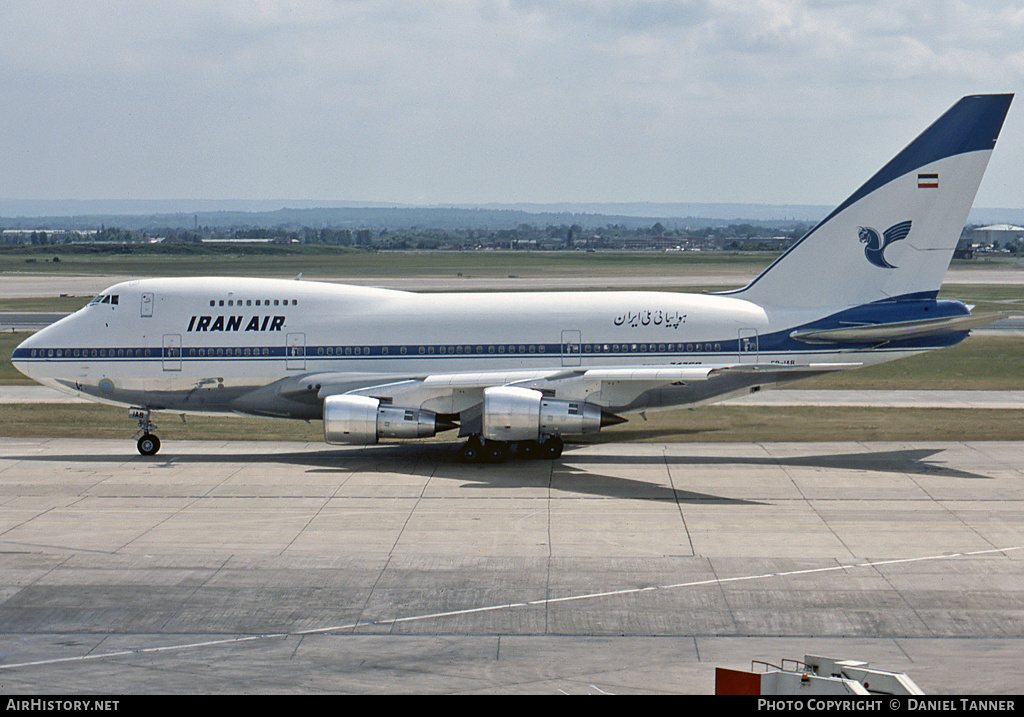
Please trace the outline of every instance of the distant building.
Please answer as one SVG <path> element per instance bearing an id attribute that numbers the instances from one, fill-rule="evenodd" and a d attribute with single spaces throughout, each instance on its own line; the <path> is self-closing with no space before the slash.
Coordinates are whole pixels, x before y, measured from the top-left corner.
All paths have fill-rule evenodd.
<path id="1" fill-rule="evenodd" d="M 1024 241 L 1024 227 L 1007 224 L 997 224 L 975 228 L 975 243 L 983 247 L 991 247 L 996 246 L 1004 248 L 1017 243 Z"/>

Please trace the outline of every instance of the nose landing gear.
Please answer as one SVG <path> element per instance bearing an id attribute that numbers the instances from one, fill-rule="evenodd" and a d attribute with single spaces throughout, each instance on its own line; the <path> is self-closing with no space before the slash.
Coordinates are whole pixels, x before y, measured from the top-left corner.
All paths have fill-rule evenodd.
<path id="1" fill-rule="evenodd" d="M 133 408 L 129 410 L 129 415 L 137 420 L 138 424 L 138 429 L 133 437 L 138 437 L 137 446 L 139 453 L 146 456 L 151 456 L 156 454 L 160 448 L 160 440 L 153 432 L 157 427 L 150 419 L 150 409 L 145 409 Z"/>

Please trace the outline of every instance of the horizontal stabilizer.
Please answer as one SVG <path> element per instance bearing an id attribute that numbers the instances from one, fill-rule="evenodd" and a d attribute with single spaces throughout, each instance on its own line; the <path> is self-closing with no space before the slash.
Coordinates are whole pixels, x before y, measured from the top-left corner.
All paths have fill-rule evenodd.
<path id="1" fill-rule="evenodd" d="M 1010 316 L 1010 311 L 992 314 L 970 315 L 878 324 L 863 324 L 823 330 L 798 330 L 791 333 L 791 338 L 810 344 L 857 344 L 883 342 L 939 335 L 960 331 L 967 331 Z"/>

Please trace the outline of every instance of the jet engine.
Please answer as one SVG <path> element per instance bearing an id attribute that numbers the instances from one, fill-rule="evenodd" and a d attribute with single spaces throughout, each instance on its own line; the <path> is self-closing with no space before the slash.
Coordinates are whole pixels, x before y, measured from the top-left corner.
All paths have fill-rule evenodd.
<path id="1" fill-rule="evenodd" d="M 323 404 L 323 424 L 325 441 L 330 444 L 374 444 L 381 438 L 396 438 L 403 439 L 433 437 L 437 432 L 455 428 L 456 424 L 438 418 L 435 413 L 427 410 L 382 405 L 377 398 L 354 395 L 334 395 L 325 398 Z"/>
<path id="2" fill-rule="evenodd" d="M 537 390 L 506 386 L 488 388 L 484 390 L 482 421 L 482 435 L 484 439 L 496 441 L 539 441 L 544 435 L 582 434 L 596 432 L 605 426 L 625 422 L 622 418 L 605 412 L 598 406 L 580 401 L 557 400 L 544 397 L 543 393 Z"/>

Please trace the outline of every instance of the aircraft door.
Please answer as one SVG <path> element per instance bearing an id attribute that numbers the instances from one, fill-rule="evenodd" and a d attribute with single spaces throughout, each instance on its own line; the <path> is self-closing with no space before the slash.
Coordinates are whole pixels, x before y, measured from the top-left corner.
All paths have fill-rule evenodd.
<path id="1" fill-rule="evenodd" d="M 306 360 L 305 333 L 288 333 L 286 337 L 286 370 L 304 370 L 306 367 Z"/>
<path id="2" fill-rule="evenodd" d="M 141 317 L 152 317 L 153 313 L 153 309 L 154 297 L 153 293 L 147 293 L 149 292 L 141 294 L 141 306 L 140 313 Z"/>
<path id="3" fill-rule="evenodd" d="M 742 363 L 757 363 L 758 359 L 758 333 L 756 329 L 739 329 L 738 334 L 739 342 L 739 361 Z"/>
<path id="4" fill-rule="evenodd" d="M 581 366 L 581 351 L 582 347 L 581 336 L 581 331 L 577 330 L 563 330 L 561 333 L 561 345 L 562 349 L 561 366 Z"/>
<path id="5" fill-rule="evenodd" d="M 163 371 L 181 371 L 181 351 L 182 339 L 180 334 L 167 334 L 163 336 L 162 347 Z"/>

